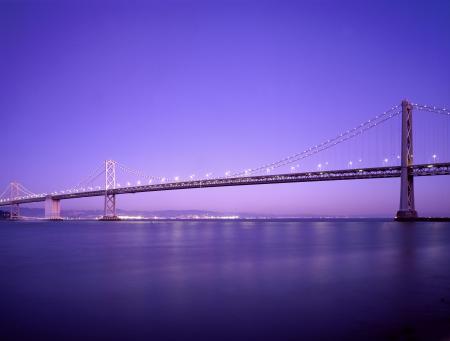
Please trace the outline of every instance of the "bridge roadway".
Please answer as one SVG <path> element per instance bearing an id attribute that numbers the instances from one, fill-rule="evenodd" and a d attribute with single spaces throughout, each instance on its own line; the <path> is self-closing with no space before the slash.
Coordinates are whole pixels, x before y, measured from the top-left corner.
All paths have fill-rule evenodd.
<path id="1" fill-rule="evenodd" d="M 251 185 L 322 181 L 327 181 L 363 179 L 388 178 L 400 177 L 401 171 L 401 166 L 395 166 L 391 167 L 384 167 L 352 169 L 321 171 L 281 174 L 254 176 L 205 179 L 200 180 L 171 182 L 158 184 L 123 187 L 108 190 L 108 194 L 122 194 L 159 191 L 186 189 Z M 98 190 L 51 195 L 42 195 L 26 198 L 20 198 L 13 200 L 0 202 L 0 206 L 4 206 L 14 204 L 20 204 L 45 201 L 49 197 L 55 200 L 61 200 L 105 195 L 105 189 Z M 411 166 L 410 169 L 414 176 L 423 176 L 450 175 L 450 163 L 435 163 L 431 164 L 422 164 Z"/>

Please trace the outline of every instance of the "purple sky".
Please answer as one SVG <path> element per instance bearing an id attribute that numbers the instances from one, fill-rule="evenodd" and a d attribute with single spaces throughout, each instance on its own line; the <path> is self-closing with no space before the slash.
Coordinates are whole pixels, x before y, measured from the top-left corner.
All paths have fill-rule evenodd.
<path id="1" fill-rule="evenodd" d="M 406 97 L 414 102 L 448 107 L 450 103 L 450 2 L 446 1 L 161 1 L 0 1 L 0 108 L 2 127 L 2 154 L 0 186 L 5 188 L 10 180 L 17 180 L 34 192 L 48 192 L 72 187 L 105 159 L 110 158 L 153 175 L 182 176 L 251 168 L 303 150 L 352 127 L 382 112 Z M 208 209 L 222 211 L 286 214 L 394 215 L 399 203 L 399 179 L 207 189 L 119 196 L 118 207 L 126 209 Z M 416 179 L 416 204 L 420 214 L 450 215 L 450 177 Z M 102 208 L 102 198 L 61 202 L 64 208 Z"/>

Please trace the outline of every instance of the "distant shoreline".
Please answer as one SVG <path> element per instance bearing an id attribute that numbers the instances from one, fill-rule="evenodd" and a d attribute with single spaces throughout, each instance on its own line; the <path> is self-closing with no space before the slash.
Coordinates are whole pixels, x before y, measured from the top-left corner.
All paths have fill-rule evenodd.
<path id="1" fill-rule="evenodd" d="M 361 217 L 319 217 L 297 218 L 274 218 L 266 217 L 244 218 L 234 218 L 230 219 L 224 218 L 175 218 L 166 217 L 164 218 L 151 218 L 129 219 L 121 219 L 117 222 L 156 222 L 160 221 L 164 222 L 173 221 L 180 221 L 193 222 L 198 221 L 202 222 L 211 221 L 218 221 L 229 222 L 233 221 L 246 222 L 319 222 L 321 221 L 326 222 L 342 221 L 351 222 L 379 221 L 380 222 L 391 222 L 396 221 L 395 218 L 383 218 Z M 450 217 L 419 217 L 405 222 L 450 222 Z M 96 218 L 65 218 L 58 220 L 54 220 L 59 222 L 66 221 L 100 221 Z M 28 222 L 51 221 L 44 218 L 28 217 L 23 217 L 17 222 Z M 10 221 L 7 219 L 0 219 L 0 221 Z"/>

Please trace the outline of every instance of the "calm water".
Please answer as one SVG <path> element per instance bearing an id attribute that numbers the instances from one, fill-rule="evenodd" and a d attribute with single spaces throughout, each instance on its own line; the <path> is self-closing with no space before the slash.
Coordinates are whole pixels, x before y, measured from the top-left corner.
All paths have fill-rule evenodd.
<path id="1" fill-rule="evenodd" d="M 225 340 L 398 339 L 441 339 L 450 336 L 450 223 L 341 222 L 193 222 L 0 222 L 0 339 L 107 340 Z"/>

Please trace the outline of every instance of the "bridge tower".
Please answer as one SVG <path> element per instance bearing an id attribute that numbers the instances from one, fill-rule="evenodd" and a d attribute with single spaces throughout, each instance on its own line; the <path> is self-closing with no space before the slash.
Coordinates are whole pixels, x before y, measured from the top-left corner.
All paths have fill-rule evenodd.
<path id="1" fill-rule="evenodd" d="M 110 192 L 116 188 L 116 171 L 115 173 L 116 166 L 116 162 L 113 160 L 105 160 L 105 192 L 104 211 L 104 215 L 100 220 L 120 220 L 116 214 L 116 201 L 115 194 Z"/>
<path id="2" fill-rule="evenodd" d="M 396 219 L 401 220 L 412 220 L 417 218 L 417 212 L 415 209 L 414 190 L 413 165 L 413 126 L 412 117 L 413 107 L 407 100 L 403 100 L 401 104 L 402 108 L 401 152 L 401 177 L 400 200 L 400 207 L 398 213 L 397 211 Z"/>
<path id="3" fill-rule="evenodd" d="M 10 200 L 14 200 L 14 199 L 19 197 L 19 184 L 16 182 L 11 182 L 10 185 Z M 10 219 L 11 219 L 15 220 L 20 218 L 20 211 L 19 204 L 12 204 L 10 208 Z"/>

